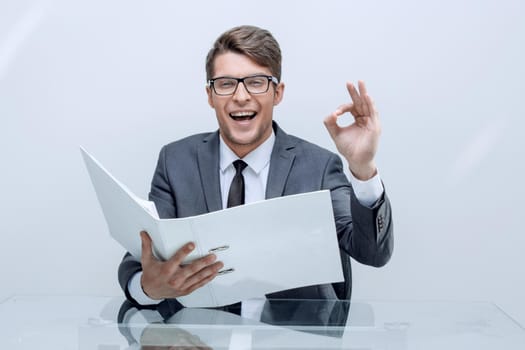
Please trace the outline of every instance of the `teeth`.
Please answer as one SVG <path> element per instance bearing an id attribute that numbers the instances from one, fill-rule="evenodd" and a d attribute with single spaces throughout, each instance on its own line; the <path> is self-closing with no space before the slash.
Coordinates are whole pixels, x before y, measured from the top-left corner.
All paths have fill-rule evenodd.
<path id="1" fill-rule="evenodd" d="M 234 112 L 230 113 L 230 116 L 233 120 L 238 121 L 244 121 L 253 119 L 256 115 L 256 112 L 252 111 L 236 111 L 238 112 Z"/>
<path id="2" fill-rule="evenodd" d="M 243 111 L 241 112 L 235 112 L 231 113 L 232 116 L 237 117 L 243 117 L 250 116 L 254 114 L 254 112 Z"/>

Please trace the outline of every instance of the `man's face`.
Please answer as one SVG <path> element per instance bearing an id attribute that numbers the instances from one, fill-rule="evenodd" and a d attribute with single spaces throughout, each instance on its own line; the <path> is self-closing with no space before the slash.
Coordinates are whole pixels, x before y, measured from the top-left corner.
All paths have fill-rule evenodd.
<path id="1" fill-rule="evenodd" d="M 208 101 L 211 107 L 215 109 L 221 135 L 225 143 L 241 158 L 259 146 L 272 134 L 273 107 L 282 100 L 284 89 L 284 84 L 280 83 L 276 86 L 272 83 L 266 93 L 258 94 L 250 94 L 246 89 L 243 83 L 239 83 L 234 94 L 227 96 L 218 96 L 211 87 L 207 87 Z M 214 63 L 214 77 L 225 77 L 242 78 L 258 74 L 272 75 L 269 69 L 259 65 L 245 55 L 231 52 L 227 52 L 216 56 Z"/>

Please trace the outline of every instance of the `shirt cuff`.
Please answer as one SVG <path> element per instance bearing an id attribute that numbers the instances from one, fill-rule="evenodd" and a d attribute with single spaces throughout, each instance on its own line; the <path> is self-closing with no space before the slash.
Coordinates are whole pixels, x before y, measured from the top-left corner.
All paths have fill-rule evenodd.
<path id="1" fill-rule="evenodd" d="M 150 305 L 155 305 L 159 304 L 162 300 L 156 300 L 151 298 L 145 294 L 143 290 L 141 285 L 141 281 L 142 271 L 139 271 L 134 275 L 128 283 L 128 290 L 131 296 L 135 301 L 141 305 L 145 306 Z"/>
<path id="2" fill-rule="evenodd" d="M 357 199 L 362 205 L 370 208 L 380 199 L 384 192 L 384 188 L 378 173 L 370 179 L 365 181 L 360 180 L 355 177 L 350 170 L 349 175 L 349 179 L 352 186 Z"/>

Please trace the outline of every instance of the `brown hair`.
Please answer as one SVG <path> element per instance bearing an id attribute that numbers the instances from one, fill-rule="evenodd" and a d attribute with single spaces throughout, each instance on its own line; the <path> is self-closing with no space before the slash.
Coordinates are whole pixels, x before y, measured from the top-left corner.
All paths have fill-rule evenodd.
<path id="1" fill-rule="evenodd" d="M 207 80 L 211 79 L 214 74 L 214 61 L 217 56 L 226 52 L 232 52 L 245 55 L 261 66 L 269 68 L 272 74 L 280 81 L 281 79 L 281 51 L 278 43 L 271 33 L 264 29 L 253 26 L 243 25 L 231 29 L 223 33 L 215 42 L 213 46 L 208 53 L 206 59 L 206 74 Z"/>

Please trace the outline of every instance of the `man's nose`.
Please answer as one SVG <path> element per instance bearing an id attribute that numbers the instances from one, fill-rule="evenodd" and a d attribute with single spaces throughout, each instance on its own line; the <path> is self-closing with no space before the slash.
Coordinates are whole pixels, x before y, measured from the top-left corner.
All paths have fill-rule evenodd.
<path id="1" fill-rule="evenodd" d="M 237 86 L 236 90 L 233 96 L 234 100 L 239 101 L 246 101 L 250 99 L 251 97 L 251 95 L 246 88 L 244 84 L 244 82 L 239 82 Z"/>

